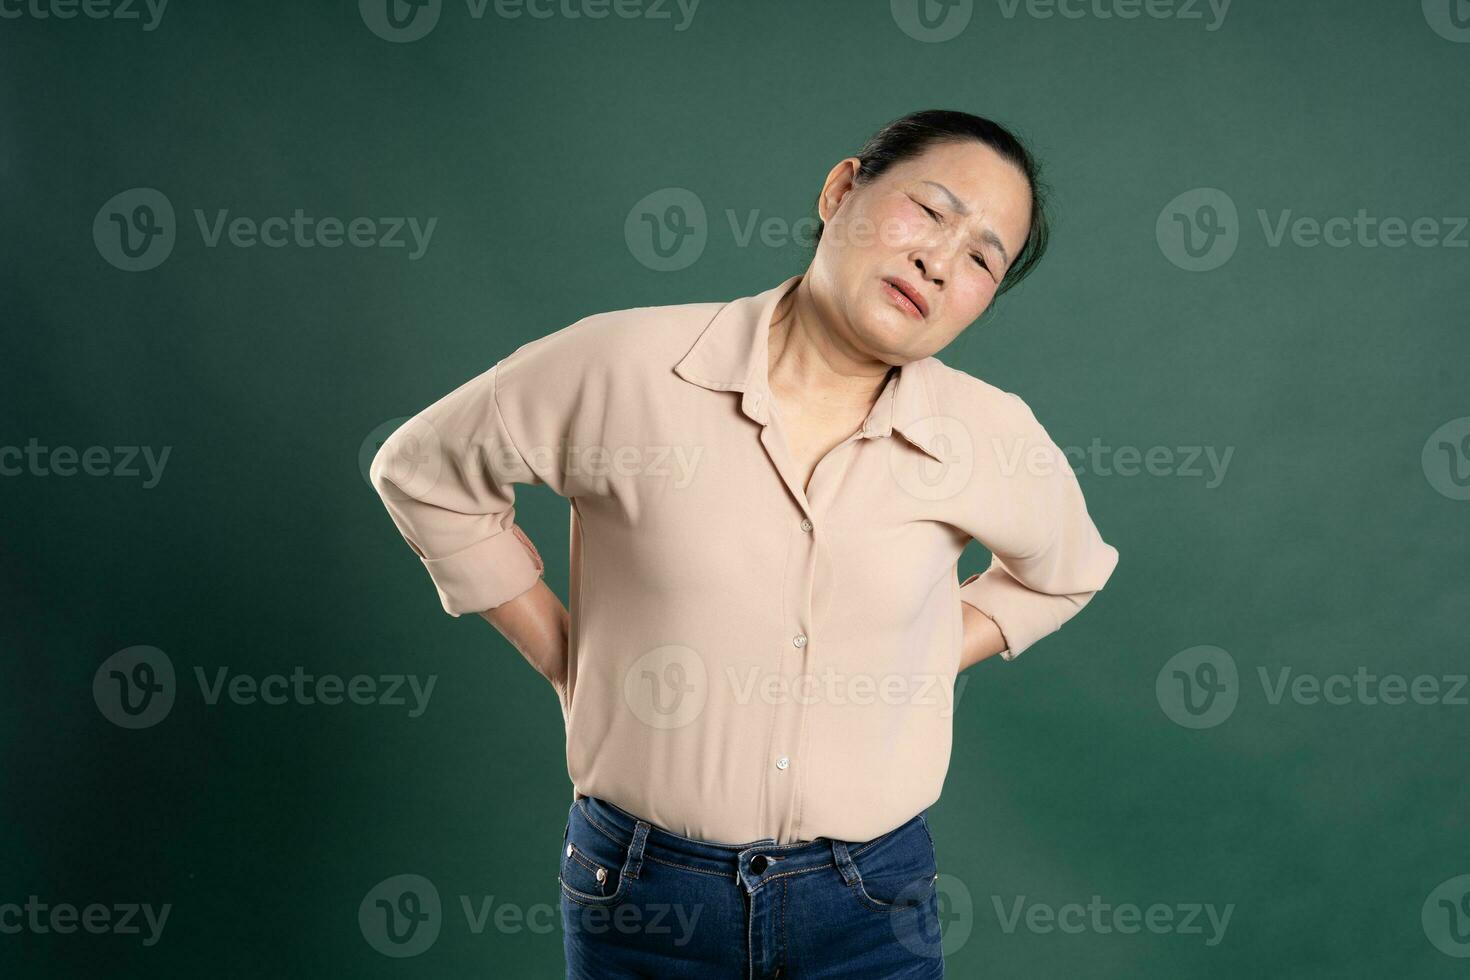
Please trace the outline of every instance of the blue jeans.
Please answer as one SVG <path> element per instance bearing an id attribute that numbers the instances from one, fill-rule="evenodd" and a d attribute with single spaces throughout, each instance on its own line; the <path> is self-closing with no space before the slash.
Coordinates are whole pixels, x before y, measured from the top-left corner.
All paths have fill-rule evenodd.
<path id="1" fill-rule="evenodd" d="M 739 845 L 694 840 L 664 830 L 598 797 L 581 797 L 571 806 L 560 855 L 560 900 L 568 978 L 619 980 L 623 978 L 698 978 L 702 980 L 815 980 L 819 978 L 897 978 L 921 980 L 943 977 L 935 847 L 923 812 L 891 831 L 866 843 L 823 839 L 779 846 L 770 838 Z"/>

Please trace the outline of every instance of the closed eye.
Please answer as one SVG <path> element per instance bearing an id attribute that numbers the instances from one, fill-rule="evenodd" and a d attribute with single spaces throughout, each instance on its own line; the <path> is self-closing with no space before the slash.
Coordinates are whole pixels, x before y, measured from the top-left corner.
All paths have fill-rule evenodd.
<path id="1" fill-rule="evenodd" d="M 940 222 L 940 217 L 934 209 L 930 208 L 919 201 L 911 198 L 911 200 L 925 211 L 929 217 L 937 222 Z M 981 255 L 973 253 L 972 257 L 979 266 L 988 270 L 988 266 Z"/>

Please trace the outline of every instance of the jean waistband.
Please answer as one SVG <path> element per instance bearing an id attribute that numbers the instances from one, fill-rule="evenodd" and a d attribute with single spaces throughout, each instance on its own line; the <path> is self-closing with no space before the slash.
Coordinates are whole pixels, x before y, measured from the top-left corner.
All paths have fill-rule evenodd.
<path id="1" fill-rule="evenodd" d="M 575 804 L 592 825 L 625 847 L 633 841 L 640 823 L 648 827 L 642 850 L 660 859 L 707 872 L 736 875 L 759 854 L 773 867 L 778 863 L 783 871 L 794 872 L 835 865 L 848 877 L 845 867 L 851 853 L 858 853 L 889 837 L 903 833 L 925 820 L 922 812 L 891 831 L 865 842 L 843 842 L 821 837 L 805 842 L 779 844 L 771 837 L 740 844 L 727 844 L 689 838 L 655 826 L 610 802 L 594 796 L 578 797 Z"/>

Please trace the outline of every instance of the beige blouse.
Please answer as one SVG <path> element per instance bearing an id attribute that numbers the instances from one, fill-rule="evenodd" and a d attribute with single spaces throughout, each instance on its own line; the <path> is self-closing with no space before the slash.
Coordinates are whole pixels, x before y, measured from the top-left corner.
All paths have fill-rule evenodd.
<path id="1" fill-rule="evenodd" d="M 529 590 L 543 572 L 542 558 L 515 521 L 513 484 L 546 485 L 571 503 L 566 765 L 576 795 L 596 795 L 677 834 L 719 842 L 867 840 L 896 827 L 938 799 L 950 759 L 955 676 L 962 651 L 962 601 L 988 614 L 1005 634 L 1008 661 L 1073 617 L 1108 580 L 1118 556 L 1093 525 L 1072 468 L 1021 399 L 928 356 L 892 371 L 862 428 L 823 457 L 803 490 L 768 388 L 768 329 L 773 308 L 801 276 L 735 301 L 644 307 L 594 314 L 520 347 L 398 428 L 375 456 L 370 476 L 398 529 L 426 568 L 451 616 L 491 609 Z M 972 537 L 994 555 L 987 570 L 958 582 L 957 560 Z"/>

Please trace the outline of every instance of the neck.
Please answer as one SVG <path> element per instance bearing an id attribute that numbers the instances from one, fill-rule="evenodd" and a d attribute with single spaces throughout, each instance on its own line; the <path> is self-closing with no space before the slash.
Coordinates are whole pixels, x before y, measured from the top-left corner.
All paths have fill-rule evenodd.
<path id="1" fill-rule="evenodd" d="M 773 393 L 784 406 L 791 405 L 798 411 L 829 417 L 838 417 L 856 413 L 866 414 L 875 402 L 893 366 L 868 356 L 852 347 L 830 326 L 831 316 L 822 309 L 809 284 L 810 276 L 804 276 L 788 291 L 773 311 L 768 335 L 769 381 Z"/>

